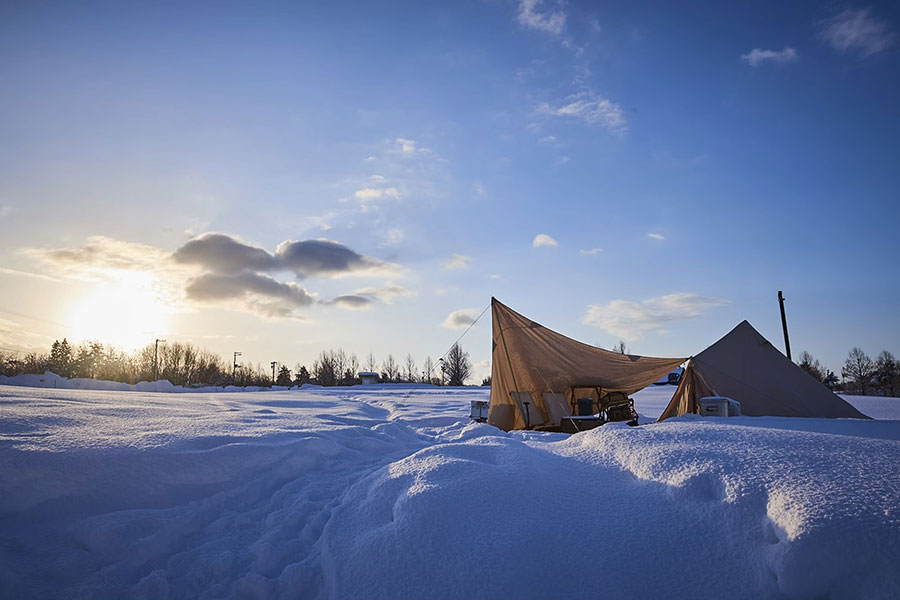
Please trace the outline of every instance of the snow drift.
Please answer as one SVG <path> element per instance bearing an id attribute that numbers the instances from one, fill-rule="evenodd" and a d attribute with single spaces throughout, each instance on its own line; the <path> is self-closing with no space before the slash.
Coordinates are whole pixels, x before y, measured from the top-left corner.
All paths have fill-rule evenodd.
<path id="1" fill-rule="evenodd" d="M 705 419 L 685 417 L 638 428 L 612 425 L 573 436 L 527 432 L 508 433 L 466 420 L 469 400 L 487 398 L 486 389 L 437 389 L 345 388 L 257 393 L 202 393 L 183 395 L 131 392 L 38 389 L 0 386 L 0 598 L 185 598 L 260 597 L 347 598 L 398 597 L 464 598 L 577 596 L 707 598 L 890 598 L 900 596 L 900 422 L 762 418 Z M 638 410 L 649 414 L 660 400 L 638 396 Z M 881 416 L 900 416 L 884 403 Z"/>

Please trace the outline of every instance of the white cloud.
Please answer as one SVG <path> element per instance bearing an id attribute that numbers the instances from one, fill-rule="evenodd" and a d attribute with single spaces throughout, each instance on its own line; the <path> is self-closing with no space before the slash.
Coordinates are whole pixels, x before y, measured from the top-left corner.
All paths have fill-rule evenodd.
<path id="1" fill-rule="evenodd" d="M 217 304 L 242 303 L 246 309 L 270 318 L 298 318 L 297 310 L 310 306 L 315 300 L 316 296 L 294 282 L 281 282 L 265 274 L 245 271 L 232 274 L 205 273 L 189 281 L 185 289 L 186 296 L 194 302 Z"/>
<path id="2" fill-rule="evenodd" d="M 546 234 L 541 233 L 535 236 L 532 245 L 534 248 L 545 247 L 554 247 L 558 246 L 558 242 L 553 238 Z"/>
<path id="3" fill-rule="evenodd" d="M 4 204 L 0 204 L 0 218 L 3 218 L 9 215 L 12 211 L 12 207 L 9 205 Z"/>
<path id="4" fill-rule="evenodd" d="M 595 256 L 603 252 L 605 249 L 598 247 L 591 249 L 583 249 L 578 252 L 584 256 Z"/>
<path id="5" fill-rule="evenodd" d="M 381 287 L 369 287 L 356 290 L 353 294 L 359 296 L 370 298 L 374 300 L 378 300 L 388 304 L 392 303 L 395 298 L 402 297 L 412 296 L 417 293 L 402 286 L 389 282 Z"/>
<path id="6" fill-rule="evenodd" d="M 839 52 L 846 53 L 855 52 L 864 58 L 884 51 L 892 46 L 896 38 L 896 34 L 890 30 L 887 23 L 872 16 L 869 8 L 855 10 L 849 9 L 820 23 L 820 36 Z"/>
<path id="7" fill-rule="evenodd" d="M 420 146 L 416 140 L 405 138 L 396 138 L 395 142 L 400 145 L 400 151 L 404 156 L 426 155 L 431 153 L 430 149 Z"/>
<path id="8" fill-rule="evenodd" d="M 554 162 L 555 166 L 560 166 L 564 165 L 570 161 L 570 157 L 564 155 L 557 158 Z"/>
<path id="9" fill-rule="evenodd" d="M 105 269 L 143 271 L 149 272 L 160 271 L 171 267 L 169 261 L 170 255 L 168 251 L 147 245 L 120 240 L 103 236 L 91 236 L 83 246 L 71 248 L 25 248 L 22 253 L 46 263 L 61 267 L 64 272 L 77 275 L 93 273 Z"/>
<path id="10" fill-rule="evenodd" d="M 395 245 L 401 243 L 405 238 L 405 231 L 400 228 L 392 228 L 387 231 L 387 243 L 390 245 Z"/>
<path id="11" fill-rule="evenodd" d="M 442 323 L 442 326 L 449 329 L 465 329 L 474 323 L 480 312 L 478 309 L 460 309 L 449 314 Z"/>
<path id="12" fill-rule="evenodd" d="M 553 135 L 548 135 L 538 140 L 539 143 L 553 143 L 557 141 L 557 137 Z"/>
<path id="13" fill-rule="evenodd" d="M 385 198 L 399 199 L 400 195 L 396 187 L 382 188 L 375 188 L 367 187 L 354 192 L 354 197 L 362 202 L 368 202 Z"/>
<path id="14" fill-rule="evenodd" d="M 354 295 L 342 295 L 327 301 L 323 301 L 322 304 L 336 306 L 343 309 L 356 311 L 361 310 L 368 310 L 372 307 L 373 301 L 369 298 L 364 296 Z"/>
<path id="15" fill-rule="evenodd" d="M 190 240 L 173 252 L 159 248 L 100 236 L 90 237 L 81 247 L 25 249 L 25 254 L 58 268 L 62 274 L 92 280 L 127 281 L 137 275 L 150 276 L 155 295 L 165 304 L 178 307 L 185 301 L 197 304 L 218 304 L 272 318 L 302 318 L 299 312 L 317 302 L 318 294 L 301 287 L 297 282 L 285 282 L 275 278 L 279 273 L 292 272 L 296 279 L 319 277 L 338 279 L 346 276 L 393 277 L 403 273 L 401 266 L 363 255 L 335 241 L 324 239 L 281 242 L 273 252 L 246 242 L 235 236 L 218 233 L 205 233 Z M 388 301 L 409 291 L 392 283 L 382 288 L 373 288 L 357 292 L 365 299 L 356 301 L 356 308 L 376 299 Z M 355 302 L 351 297 L 337 303 L 346 307 Z"/>
<path id="16" fill-rule="evenodd" d="M 469 264 L 472 260 L 472 257 L 460 254 L 452 254 L 450 258 L 442 264 L 446 270 L 462 270 L 468 268 Z"/>
<path id="17" fill-rule="evenodd" d="M 396 297 L 409 296 L 415 295 L 415 292 L 397 284 L 388 283 L 381 287 L 372 287 L 359 289 L 350 294 L 341 295 L 329 300 L 320 302 L 323 304 L 335 306 L 348 310 L 369 310 L 379 301 L 390 305 Z"/>
<path id="18" fill-rule="evenodd" d="M 655 240 L 663 240 L 666 238 L 661 233 L 655 232 L 651 232 L 647 234 L 648 237 Z"/>
<path id="19" fill-rule="evenodd" d="M 796 50 L 791 47 L 785 47 L 782 51 L 766 50 L 755 48 L 748 53 L 741 56 L 740 58 L 755 68 L 768 62 L 784 64 L 798 61 L 798 56 Z"/>
<path id="20" fill-rule="evenodd" d="M 708 297 L 690 293 L 679 293 L 649 299 L 642 302 L 615 300 L 605 305 L 590 305 L 582 320 L 583 323 L 596 326 L 627 341 L 633 341 L 639 339 L 647 332 L 665 333 L 665 328 L 668 324 L 698 317 L 707 310 L 728 304 L 727 300 L 715 297 Z"/>
<path id="21" fill-rule="evenodd" d="M 557 9 L 542 10 L 544 4 L 543 0 L 520 0 L 517 18 L 520 25 L 524 27 L 541 31 L 558 36 L 564 32 L 567 15 L 559 6 Z"/>
<path id="22" fill-rule="evenodd" d="M 487 193 L 485 187 L 480 183 L 475 182 L 473 186 L 474 193 L 479 196 L 486 196 Z"/>
<path id="23" fill-rule="evenodd" d="M 611 132 L 620 135 L 627 133 L 627 126 L 624 111 L 619 105 L 606 98 L 601 97 L 594 93 L 586 91 L 569 96 L 558 106 L 554 107 L 547 103 L 541 104 L 538 108 L 539 112 L 555 116 L 573 118 L 580 120 L 589 126 L 597 126 L 605 128 Z"/>

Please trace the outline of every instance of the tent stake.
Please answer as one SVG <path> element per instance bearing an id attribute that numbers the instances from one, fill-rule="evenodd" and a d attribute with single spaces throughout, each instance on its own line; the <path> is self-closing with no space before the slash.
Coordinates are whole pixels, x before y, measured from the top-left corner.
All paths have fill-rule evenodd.
<path id="1" fill-rule="evenodd" d="M 792 360 L 787 324 L 784 305 L 784 297 L 782 291 L 778 290 L 778 295 L 784 339 L 785 343 L 786 355 L 789 360 Z"/>

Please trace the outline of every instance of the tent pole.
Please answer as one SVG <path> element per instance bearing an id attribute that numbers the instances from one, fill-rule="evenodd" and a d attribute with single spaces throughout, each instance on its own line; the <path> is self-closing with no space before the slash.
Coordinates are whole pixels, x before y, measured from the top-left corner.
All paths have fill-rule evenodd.
<path id="1" fill-rule="evenodd" d="M 789 338 L 784 305 L 784 297 L 782 291 L 778 290 L 778 297 L 785 344 L 786 355 L 789 360 L 792 360 Z"/>
<path id="2" fill-rule="evenodd" d="M 510 370 L 510 374 L 513 380 L 514 391 L 518 392 L 518 386 L 515 377 L 515 372 L 512 366 L 503 330 L 502 324 L 498 322 L 498 327 L 503 345 L 508 364 Z M 526 424 L 526 428 L 530 428 L 529 418 L 527 404 L 526 406 L 526 413 L 525 418 Z M 492 310 L 492 318 L 496 320 L 495 310 Z M 494 303 L 498 301 L 492 297 L 492 309 Z"/>

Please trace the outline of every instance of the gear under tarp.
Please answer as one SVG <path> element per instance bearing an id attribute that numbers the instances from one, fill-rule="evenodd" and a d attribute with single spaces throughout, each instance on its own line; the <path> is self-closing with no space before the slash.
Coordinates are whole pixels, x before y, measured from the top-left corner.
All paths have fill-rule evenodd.
<path id="1" fill-rule="evenodd" d="M 726 396 L 740 402 L 742 416 L 776 416 L 822 418 L 869 418 L 816 380 L 787 358 L 745 320 L 717 342 L 690 360 L 677 391 L 658 420 L 697 412 L 697 401 L 704 396 Z"/>
<path id="2" fill-rule="evenodd" d="M 590 346 L 548 329 L 516 312 L 492 298 L 493 341 L 491 395 L 488 422 L 504 430 L 523 429 L 540 425 L 558 425 L 560 414 L 571 415 L 572 388 L 590 388 L 595 395 L 598 389 L 602 394 L 616 391 L 631 394 L 650 385 L 685 361 L 685 358 L 658 358 L 621 354 Z M 545 399 L 555 405 L 548 408 Z"/>

